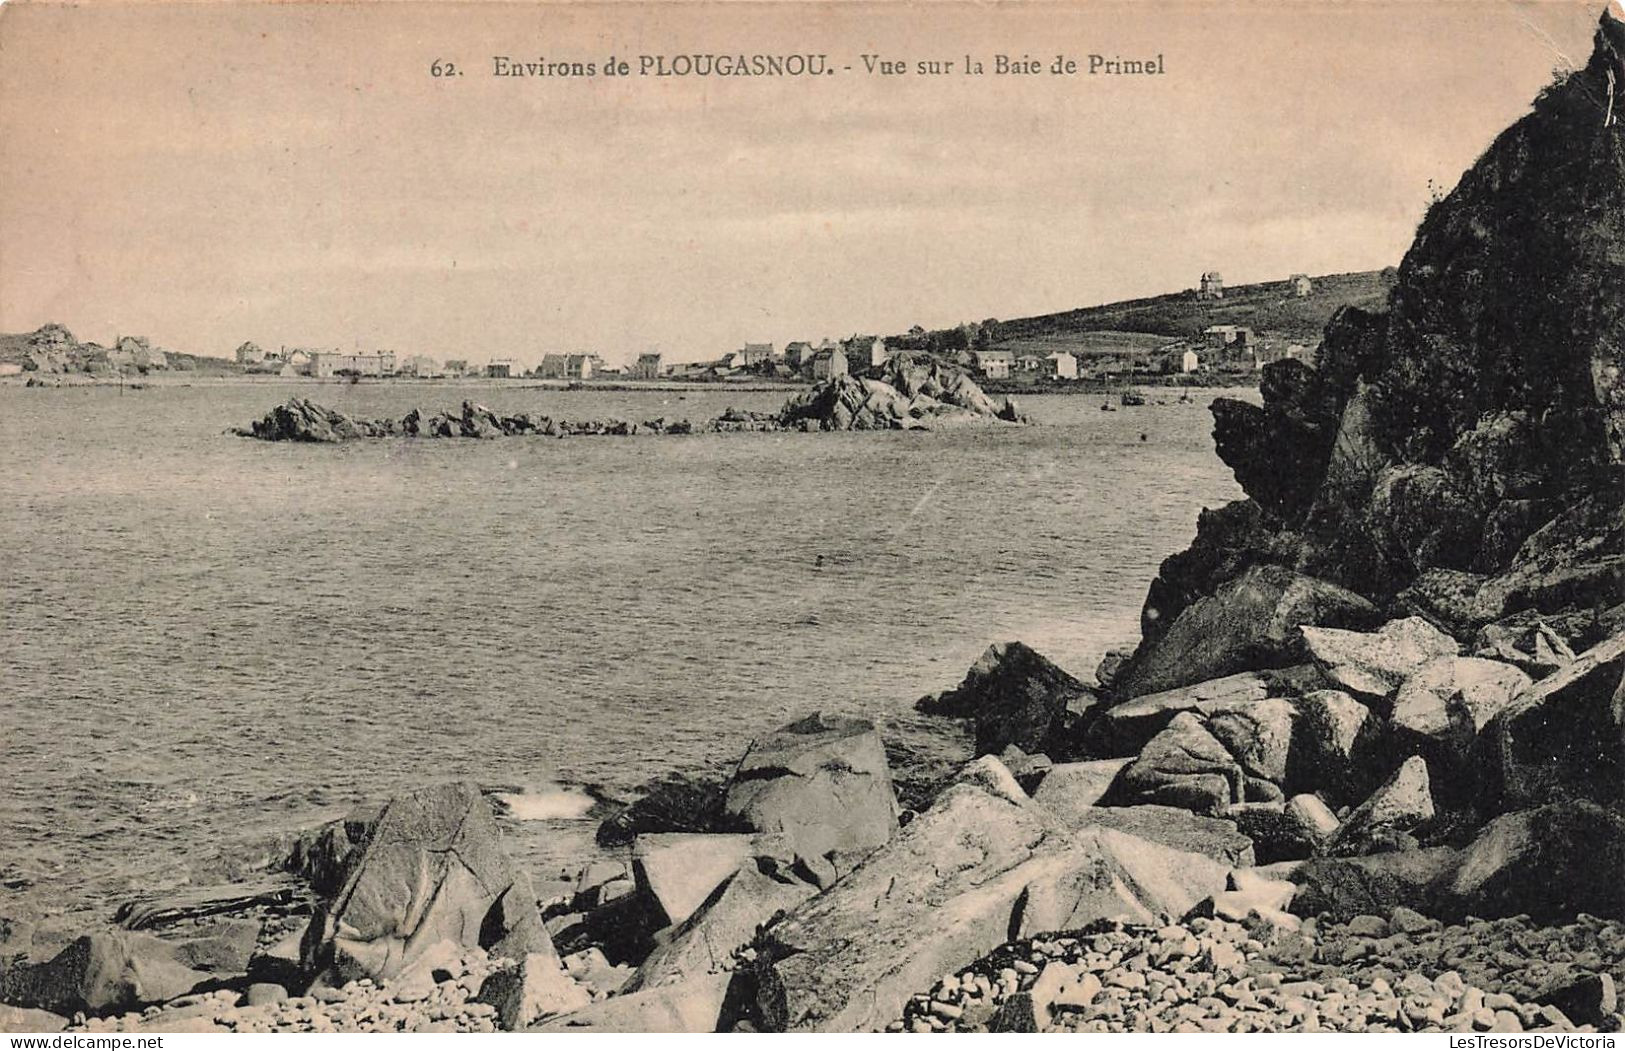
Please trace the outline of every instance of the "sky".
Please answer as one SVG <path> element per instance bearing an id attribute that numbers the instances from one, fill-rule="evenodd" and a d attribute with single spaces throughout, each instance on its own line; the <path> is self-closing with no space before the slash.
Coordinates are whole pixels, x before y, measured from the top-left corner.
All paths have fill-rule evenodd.
<path id="1" fill-rule="evenodd" d="M 1601 2 L 1141 2 L 1129 3 L 487 3 L 483 4 L 9 3 L 0 8 L 0 332 L 63 322 L 83 341 L 140 333 L 171 349 L 226 357 L 239 344 L 357 347 L 480 361 L 586 350 L 620 362 L 653 348 L 676 360 L 712 359 L 748 340 L 783 342 L 1036 314 L 1191 287 L 1210 268 L 1234 283 L 1397 265 L 1434 188 L 1447 189 L 1558 69 L 1584 65 Z M 587 62 L 692 53 L 825 53 L 836 73 L 814 78 L 493 77 L 494 58 Z M 996 55 L 1162 57 L 1162 76 L 994 75 Z M 903 60 L 953 59 L 946 76 L 866 74 L 863 54 Z M 454 62 L 461 76 L 431 77 L 435 60 Z M 985 64 L 982 76 L 958 72 L 967 54 Z"/>

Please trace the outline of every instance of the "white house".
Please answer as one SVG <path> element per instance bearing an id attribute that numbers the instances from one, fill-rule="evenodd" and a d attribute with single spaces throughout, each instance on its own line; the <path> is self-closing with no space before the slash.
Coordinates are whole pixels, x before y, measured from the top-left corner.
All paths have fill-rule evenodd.
<path id="1" fill-rule="evenodd" d="M 1077 378 L 1078 372 L 1077 360 L 1072 354 L 1065 352 L 1054 352 L 1045 357 L 1045 371 L 1047 375 L 1060 379 L 1073 380 Z"/>
<path id="2" fill-rule="evenodd" d="M 817 352 L 812 361 L 812 378 L 816 381 L 830 379 L 834 377 L 848 374 L 848 363 L 844 353 L 839 348 Z"/>

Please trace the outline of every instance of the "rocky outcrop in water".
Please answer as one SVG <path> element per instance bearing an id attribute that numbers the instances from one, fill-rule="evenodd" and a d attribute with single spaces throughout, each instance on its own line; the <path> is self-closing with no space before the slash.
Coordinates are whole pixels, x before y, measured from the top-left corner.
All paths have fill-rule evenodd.
<path id="1" fill-rule="evenodd" d="M 926 714 L 971 719 L 978 753 L 997 754 L 1010 747 L 1058 758 L 1069 757 L 1075 749 L 1072 739 L 1084 716 L 1098 701 L 1095 691 L 1024 644 L 1016 641 L 989 646 L 957 688 L 916 702 L 916 710 Z"/>
<path id="2" fill-rule="evenodd" d="M 996 420 L 1014 423 L 1025 422 L 1011 398 L 995 404 L 964 371 L 928 357 L 899 356 L 861 375 L 835 376 L 787 403 L 779 418 L 784 425 L 795 429 L 826 431 L 920 429 Z"/>
<path id="3" fill-rule="evenodd" d="M 639 423 L 615 418 L 571 421 L 524 413 L 506 416 L 466 400 L 459 413 L 411 411 L 399 419 L 354 417 L 298 396 L 291 398 L 245 428 L 236 428 L 231 433 L 271 441 L 328 443 L 355 439 L 388 437 L 485 439 L 529 434 L 551 437 L 657 435 L 759 431 L 827 431 L 921 429 L 977 422 L 1027 423 L 1009 398 L 995 404 L 962 370 L 930 359 L 895 359 L 868 376 L 836 376 L 789 400 L 778 413 L 752 412 L 731 408 L 716 418 L 697 424 L 660 418 Z"/>

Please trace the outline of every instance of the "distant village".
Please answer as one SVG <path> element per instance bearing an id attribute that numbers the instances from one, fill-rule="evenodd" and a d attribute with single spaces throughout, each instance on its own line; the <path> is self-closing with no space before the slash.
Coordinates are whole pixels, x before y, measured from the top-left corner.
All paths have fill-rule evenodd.
<path id="1" fill-rule="evenodd" d="M 1121 331 L 1059 324 L 1066 314 L 1006 323 L 992 319 L 929 332 L 919 326 L 894 336 L 856 334 L 842 339 L 748 342 L 707 362 L 671 361 L 662 352 L 644 352 L 627 364 L 616 364 L 595 353 L 548 353 L 529 367 L 508 356 L 481 362 L 391 351 L 240 344 L 229 360 L 167 351 L 138 336 L 120 336 L 111 347 L 77 342 L 63 325 L 49 324 L 26 336 L 0 337 L 0 376 L 33 373 L 146 374 L 168 370 L 193 370 L 312 379 L 531 379 L 571 383 L 629 381 L 743 382 L 817 382 L 878 367 L 897 354 L 927 353 L 958 364 L 995 389 L 1152 379 L 1240 382 L 1270 362 L 1290 358 L 1313 365 L 1319 343 L 1260 332 L 1245 323 L 1218 323 L 1197 327 L 1201 319 L 1234 315 L 1221 273 L 1208 271 L 1184 294 L 1084 310 L 1103 311 L 1145 303 L 1186 303 L 1177 335 L 1140 329 Z M 1240 295 L 1256 299 L 1263 293 L 1276 305 L 1317 296 L 1315 281 L 1297 273 L 1281 283 L 1244 286 Z"/>
<path id="2" fill-rule="evenodd" d="M 236 349 L 236 360 L 247 372 L 323 378 L 339 376 L 365 377 L 531 379 L 583 382 L 627 380 L 816 382 L 882 365 L 897 353 L 928 352 L 951 359 L 984 380 L 1026 382 L 1108 380 L 1129 376 L 1251 372 L 1281 358 L 1297 358 L 1313 365 L 1315 348 L 1312 344 L 1261 338 L 1251 327 L 1233 324 L 1208 325 L 1197 339 L 1167 339 L 1150 349 L 1140 345 L 1120 352 L 1075 353 L 1061 348 L 1041 354 L 996 346 L 999 322 L 992 319 L 931 334 L 919 326 L 900 336 L 855 335 L 836 341 L 747 342 L 711 361 L 673 363 L 657 352 L 641 353 L 630 365 L 614 365 L 595 353 L 548 353 L 529 370 L 509 357 L 476 364 L 456 359 L 442 361 L 425 355 L 398 357 L 393 351 L 350 352 L 295 348 L 268 350 L 248 342 Z M 1192 294 L 1204 302 L 1224 299 L 1223 275 L 1208 270 Z M 1301 274 L 1290 277 L 1282 289 L 1284 295 L 1305 299 L 1315 293 L 1311 279 Z"/>

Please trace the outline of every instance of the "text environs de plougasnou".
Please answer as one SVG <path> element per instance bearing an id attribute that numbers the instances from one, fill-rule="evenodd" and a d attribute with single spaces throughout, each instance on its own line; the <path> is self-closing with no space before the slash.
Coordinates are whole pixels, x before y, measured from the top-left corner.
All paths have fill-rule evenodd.
<path id="1" fill-rule="evenodd" d="M 757 76 L 822 76 L 832 70 L 828 55 L 819 53 L 685 53 L 640 55 L 632 59 L 611 58 L 605 61 L 567 61 L 518 59 L 507 56 L 493 56 L 493 76 L 532 77 L 591 77 L 614 74 L 668 77 Z"/>

